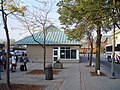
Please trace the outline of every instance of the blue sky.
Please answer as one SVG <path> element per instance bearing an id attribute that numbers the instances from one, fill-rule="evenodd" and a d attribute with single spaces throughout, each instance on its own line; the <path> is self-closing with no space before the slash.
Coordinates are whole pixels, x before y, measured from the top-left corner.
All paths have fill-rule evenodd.
<path id="1" fill-rule="evenodd" d="M 31 34 L 27 31 L 21 30 L 20 31 L 18 27 L 20 27 L 20 26 L 19 22 L 15 19 L 13 19 L 9 18 L 8 21 L 8 25 L 10 37 L 11 39 L 15 39 L 16 41 L 21 39 L 25 37 L 30 35 Z M 60 25 L 59 19 L 58 21 L 59 15 L 57 12 L 58 7 L 56 5 L 57 2 L 61 0 L 51 0 L 52 2 L 55 1 L 54 5 L 53 5 L 52 9 L 49 14 L 49 18 L 50 18 L 53 24 L 54 25 L 58 27 L 58 28 L 62 27 Z M 0 39 L 6 39 L 6 37 L 2 24 L 1 26 L 1 21 L 0 24 Z M 33 5 L 34 1 L 35 0 L 26 0 L 25 1 L 24 5 L 28 5 L 26 4 L 30 5 L 32 3 Z M 42 1 L 51 1 L 49 0 L 39 0 Z M 0 16 L 0 21 L 1 19 L 1 14 Z M 23 0 L 21 0 L 23 1 L 25 0 Z"/>
<path id="2" fill-rule="evenodd" d="M 16 41 L 21 39 L 25 37 L 30 35 L 30 33 L 28 31 L 20 30 L 21 29 L 17 27 L 21 27 L 19 22 L 15 19 L 13 19 L 9 18 L 8 21 L 8 26 L 10 37 L 11 39 L 15 39 Z M 61 28 L 60 22 L 58 18 L 59 18 L 59 14 L 57 12 L 58 7 L 56 6 L 57 2 L 61 1 L 59 0 L 51 0 L 53 2 L 55 2 L 52 8 L 52 9 L 49 14 L 49 17 L 53 24 L 54 25 L 58 27 L 59 28 Z M 6 39 L 6 37 L 2 24 L 1 26 L 1 21 L 0 24 L 0 39 Z M 21 1 L 26 1 L 22 4 L 25 5 L 29 5 L 34 3 L 34 0 L 23 0 Z M 50 0 L 38 0 L 41 1 L 50 1 Z M 0 16 L 0 21 L 1 19 L 1 14 Z M 110 34 L 109 32 L 108 34 Z"/>

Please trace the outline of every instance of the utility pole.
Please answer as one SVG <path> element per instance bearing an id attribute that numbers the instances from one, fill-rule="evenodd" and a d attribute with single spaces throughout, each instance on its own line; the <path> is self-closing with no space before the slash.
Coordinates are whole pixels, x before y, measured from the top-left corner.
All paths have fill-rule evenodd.
<path id="1" fill-rule="evenodd" d="M 113 39 L 112 52 L 112 57 L 111 70 L 111 75 L 110 79 L 116 79 L 114 70 L 115 66 L 115 24 L 113 22 Z"/>

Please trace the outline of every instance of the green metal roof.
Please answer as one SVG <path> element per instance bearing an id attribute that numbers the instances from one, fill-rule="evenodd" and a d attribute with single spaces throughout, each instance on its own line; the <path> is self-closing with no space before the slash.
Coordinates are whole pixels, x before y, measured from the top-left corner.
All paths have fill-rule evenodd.
<path id="1" fill-rule="evenodd" d="M 62 45 L 60 44 L 67 45 L 80 45 L 80 42 L 75 40 L 68 40 L 68 36 L 62 31 L 61 31 L 56 27 L 53 25 L 49 25 L 51 26 L 46 27 L 46 33 L 47 31 L 46 40 L 46 44 L 51 45 L 59 45 L 57 44 Z M 37 46 L 38 43 L 34 41 L 33 37 L 31 36 L 29 36 L 16 42 L 16 44 L 22 45 L 26 45 L 30 44 L 35 45 L 36 44 Z M 41 43 L 42 45 L 44 42 L 44 33 L 42 32 L 41 32 L 34 34 L 34 36 L 35 40 Z"/>
<path id="2" fill-rule="evenodd" d="M 55 32 L 56 31 L 60 31 L 58 28 L 51 24 L 50 26 L 46 27 L 46 31 L 49 32 L 47 31 L 52 32 L 50 31 L 54 32 L 53 31 Z"/>
<path id="3" fill-rule="evenodd" d="M 53 31 L 49 32 L 47 32 L 46 39 L 46 44 L 50 45 L 63 44 L 70 45 L 68 44 L 72 45 L 70 44 L 75 45 L 80 45 L 80 42 L 75 40 L 68 40 L 68 37 L 64 32 L 60 31 L 51 32 Z M 37 44 L 39 43 L 35 42 L 32 36 L 29 36 L 25 38 L 16 42 L 18 44 L 25 45 L 32 44 L 35 45 L 33 44 Z M 39 33 L 34 34 L 35 39 L 41 43 L 42 45 L 44 42 L 44 36 L 43 32 L 39 32 Z"/>

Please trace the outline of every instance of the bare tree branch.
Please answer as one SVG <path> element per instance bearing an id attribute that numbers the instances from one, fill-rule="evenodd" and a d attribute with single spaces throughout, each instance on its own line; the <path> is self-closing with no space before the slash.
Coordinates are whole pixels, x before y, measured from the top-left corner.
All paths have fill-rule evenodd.
<path id="1" fill-rule="evenodd" d="M 23 20 L 15 15 L 16 18 L 21 22 L 24 27 L 26 27 L 32 36 L 32 37 L 36 43 L 37 42 L 40 46 L 41 44 L 42 48 L 44 48 L 42 44 L 38 41 L 36 40 L 33 34 L 30 29 L 30 25 L 25 18 L 24 16 L 24 20 Z"/>

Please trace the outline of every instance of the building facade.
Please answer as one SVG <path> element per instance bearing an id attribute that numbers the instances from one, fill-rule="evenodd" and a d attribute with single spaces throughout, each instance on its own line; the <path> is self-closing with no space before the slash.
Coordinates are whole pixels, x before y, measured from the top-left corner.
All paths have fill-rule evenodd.
<path id="1" fill-rule="evenodd" d="M 49 62 L 55 62 L 56 60 L 60 60 L 62 62 L 79 62 L 79 50 L 81 46 L 80 42 L 75 40 L 68 40 L 68 36 L 62 31 L 61 31 L 57 28 L 55 26 L 51 25 L 51 27 L 50 25 L 48 29 L 47 27 L 46 40 L 46 61 Z M 28 55 L 29 60 L 33 62 L 43 62 L 44 56 L 44 51 L 43 47 L 42 47 L 36 42 L 34 40 L 32 36 L 29 36 L 23 39 L 18 41 L 17 44 L 20 45 L 27 45 L 26 51 Z M 42 32 L 34 34 L 34 38 L 43 45 L 44 41 L 44 34 L 45 33 Z"/>

